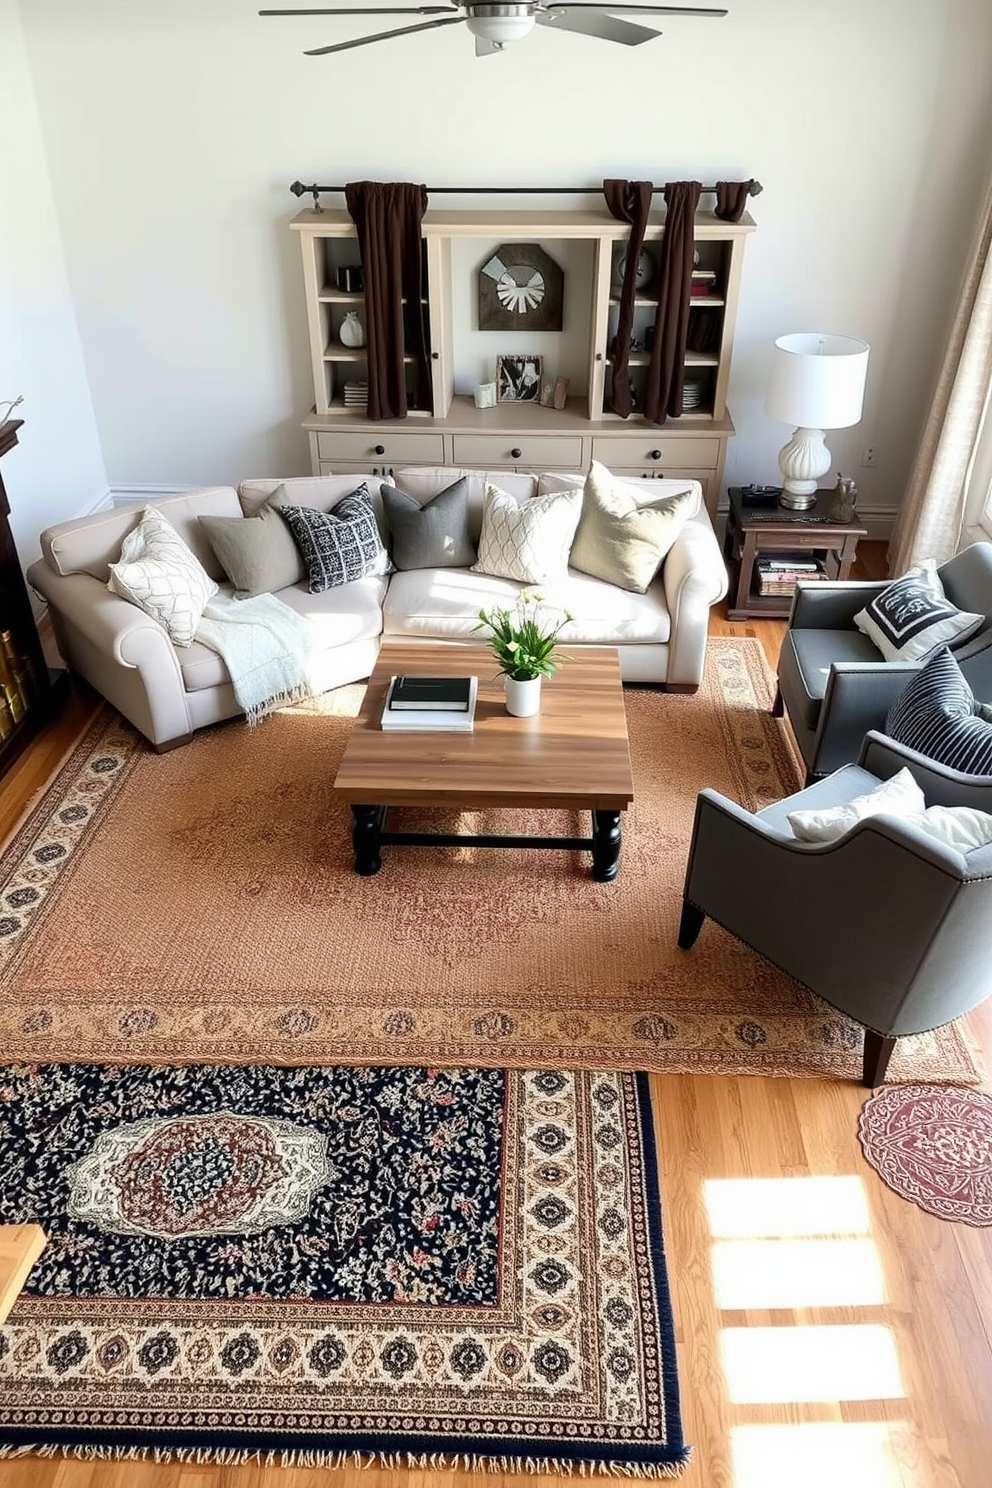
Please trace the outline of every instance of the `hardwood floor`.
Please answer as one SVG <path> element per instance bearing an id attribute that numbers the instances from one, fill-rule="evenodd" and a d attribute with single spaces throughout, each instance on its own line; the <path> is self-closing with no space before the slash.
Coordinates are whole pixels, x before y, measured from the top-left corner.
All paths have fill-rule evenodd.
<path id="1" fill-rule="evenodd" d="M 666 1236 L 676 1324 L 685 1432 L 695 1456 L 682 1482 L 707 1488 L 986 1488 L 992 1477 L 992 1230 L 942 1222 L 893 1194 L 863 1162 L 856 1122 L 866 1094 L 858 1085 L 807 1079 L 654 1076 L 652 1080 Z M 291 1469 L 24 1458 L 0 1463 L 1 1488 L 314 1488 L 331 1480 L 345 1488 L 466 1488 L 473 1475 L 453 1472 Z M 93 707 L 80 697 L 3 781 L 0 836 L 4 836 L 42 786 Z M 773 667 L 785 627 L 782 621 L 728 622 L 723 607 L 712 619 L 711 633 L 758 636 Z M 857 577 L 885 576 L 882 544 L 862 544 Z M 987 1005 L 970 1019 L 977 1040 L 992 1050 L 992 1011 Z"/>

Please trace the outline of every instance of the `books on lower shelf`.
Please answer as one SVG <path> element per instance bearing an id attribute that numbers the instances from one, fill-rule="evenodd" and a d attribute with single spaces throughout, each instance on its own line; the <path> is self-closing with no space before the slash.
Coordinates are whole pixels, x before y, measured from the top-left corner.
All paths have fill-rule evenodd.
<path id="1" fill-rule="evenodd" d="M 473 731 L 478 685 L 478 677 L 450 678 L 403 676 L 393 676 L 390 680 L 381 719 L 382 730 L 429 732 L 434 731 Z"/>
<path id="2" fill-rule="evenodd" d="M 799 582 L 821 581 L 828 577 L 822 560 L 797 554 L 781 554 L 775 558 L 759 557 L 755 562 L 758 595 L 790 596 Z"/>

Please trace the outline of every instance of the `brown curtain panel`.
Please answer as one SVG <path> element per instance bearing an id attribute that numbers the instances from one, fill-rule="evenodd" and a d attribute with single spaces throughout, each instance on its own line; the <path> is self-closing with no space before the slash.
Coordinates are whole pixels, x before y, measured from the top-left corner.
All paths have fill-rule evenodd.
<path id="1" fill-rule="evenodd" d="M 729 182 L 723 181 L 716 183 L 716 200 L 714 210 L 715 216 L 721 220 L 732 222 L 740 221 L 755 180 L 751 179 L 743 182 Z"/>
<path id="2" fill-rule="evenodd" d="M 653 347 L 645 385 L 644 416 L 653 423 L 664 423 L 668 415 L 681 416 L 684 384 L 684 366 L 687 338 L 694 250 L 694 217 L 702 188 L 700 182 L 670 182 L 663 188 L 667 211 L 660 255 L 658 303 Z"/>
<path id="3" fill-rule="evenodd" d="M 364 282 L 368 377 L 368 419 L 375 420 L 406 417 L 409 408 L 404 357 L 413 356 L 413 408 L 432 409 L 431 369 L 426 318 L 423 302 L 421 225 L 428 199 L 425 185 L 361 181 L 345 185 L 346 206 L 357 228 Z"/>
<path id="4" fill-rule="evenodd" d="M 606 179 L 603 183 L 603 191 L 608 209 L 616 219 L 632 224 L 627 247 L 625 271 L 621 291 L 611 385 L 610 409 L 622 417 L 627 418 L 632 410 L 629 370 L 629 355 L 636 289 L 637 264 L 642 248 L 652 198 L 653 186 L 651 182 L 637 182 L 620 179 Z"/>

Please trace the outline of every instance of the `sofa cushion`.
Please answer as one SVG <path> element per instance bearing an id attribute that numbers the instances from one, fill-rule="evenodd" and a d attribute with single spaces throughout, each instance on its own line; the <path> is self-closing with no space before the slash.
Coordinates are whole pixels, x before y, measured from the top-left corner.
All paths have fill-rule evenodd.
<path id="1" fill-rule="evenodd" d="M 888 712 L 884 732 L 899 742 L 937 762 L 966 774 L 992 776 L 992 723 L 987 720 L 956 660 L 944 645 L 912 678 Z"/>
<path id="2" fill-rule="evenodd" d="M 218 590 L 218 586 L 161 512 L 149 507 L 135 529 L 124 538 L 119 561 L 110 565 L 108 587 L 119 596 L 133 603 L 164 626 L 173 644 L 179 647 L 189 647 L 207 602 Z"/>
<path id="3" fill-rule="evenodd" d="M 689 489 L 640 502 L 630 490 L 631 483 L 618 481 L 600 463 L 593 461 L 584 484 L 581 511 L 569 558 L 569 566 L 627 590 L 644 593 L 691 514 L 696 503 L 695 493 Z"/>
<path id="4" fill-rule="evenodd" d="M 374 513 L 371 497 L 364 485 L 339 502 L 332 511 L 324 513 L 313 508 L 290 505 L 280 506 L 301 551 L 307 571 L 310 593 L 321 593 L 329 588 L 353 582 L 368 575 L 383 574 L 389 570 L 389 560 Z"/>
<path id="5" fill-rule="evenodd" d="M 688 515 L 690 519 L 698 515 L 703 508 L 702 485 L 697 480 L 647 477 L 625 479 L 609 472 L 614 485 L 628 494 L 638 505 L 657 502 L 667 497 L 673 497 L 688 491 L 692 493 L 694 500 Z M 538 478 L 537 494 L 542 495 L 556 491 L 584 489 L 586 476 L 575 472 L 544 472 Z"/>
<path id="6" fill-rule="evenodd" d="M 881 665 L 877 648 L 861 631 L 853 629 L 843 630 L 805 628 L 786 630 L 778 662 L 779 684 L 788 701 L 790 716 L 794 716 L 812 731 L 816 730 L 832 663 L 846 662 Z"/>
<path id="7" fill-rule="evenodd" d="M 903 816 L 910 812 L 922 813 L 926 806 L 924 793 L 908 768 L 903 768 L 871 790 L 842 804 L 822 808 L 793 811 L 788 816 L 788 822 L 798 840 L 812 842 L 830 842 L 842 837 L 859 821 L 881 813 Z"/>
<path id="8" fill-rule="evenodd" d="M 481 574 L 468 568 L 400 571 L 392 575 L 383 608 L 383 634 L 388 635 L 483 640 L 477 628 L 479 608 L 513 608 L 525 585 L 505 578 Z M 644 595 L 622 590 L 585 575 L 572 572 L 547 595 L 574 617 L 562 634 L 562 644 L 666 644 L 671 637 L 671 623 L 662 583 L 656 580 Z"/>
<path id="9" fill-rule="evenodd" d="M 288 524 L 278 507 L 286 488 L 280 487 L 277 492 L 257 509 L 257 514 L 251 517 L 229 517 L 201 516 L 199 520 L 224 570 L 240 598 L 276 592 L 305 578 L 306 571 L 302 556 Z"/>
<path id="10" fill-rule="evenodd" d="M 468 480 L 463 476 L 437 494 L 422 500 L 385 481 L 380 488 L 383 508 L 390 539 L 391 559 L 398 570 L 447 567 L 464 567 L 473 563 L 477 556 L 475 544 L 470 540 L 468 525 Z"/>
<path id="11" fill-rule="evenodd" d="M 490 484 L 486 488 L 477 562 L 472 567 L 473 572 L 507 578 L 530 584 L 558 584 L 566 578 L 569 553 L 580 513 L 582 495 L 578 492 L 556 492 L 521 503 L 497 486 Z"/>
<path id="12" fill-rule="evenodd" d="M 354 583 L 334 588 L 317 595 L 311 594 L 304 583 L 280 590 L 278 599 L 311 621 L 314 632 L 312 652 L 314 656 L 357 641 L 373 640 L 382 633 L 382 608 L 388 580 L 382 576 L 369 576 Z M 225 685 L 231 680 L 220 654 L 194 640 L 193 645 L 178 656 L 185 690 L 194 692 Z"/>
<path id="13" fill-rule="evenodd" d="M 959 610 L 946 596 L 934 562 L 928 560 L 916 566 L 890 584 L 854 617 L 854 624 L 871 639 L 887 661 L 921 660 L 943 644 L 961 643 L 977 632 L 987 622 L 984 614 Z"/>
<path id="14" fill-rule="evenodd" d="M 54 571 L 63 576 L 84 572 L 105 584 L 109 577 L 109 565 L 118 560 L 123 539 L 137 527 L 145 510 L 152 509 L 161 511 L 210 576 L 218 582 L 226 577 L 198 520 L 200 514 L 238 516 L 239 510 L 237 494 L 233 487 L 199 488 L 180 495 L 157 498 L 138 507 L 132 504 L 65 521 L 45 529 L 40 536 L 40 545 L 45 560 Z"/>

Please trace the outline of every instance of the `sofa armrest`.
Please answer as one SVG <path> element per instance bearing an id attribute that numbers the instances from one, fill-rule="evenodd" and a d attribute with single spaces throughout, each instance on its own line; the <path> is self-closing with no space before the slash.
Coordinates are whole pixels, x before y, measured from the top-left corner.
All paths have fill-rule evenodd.
<path id="1" fill-rule="evenodd" d="M 728 586 L 727 570 L 708 515 L 703 510 L 686 524 L 664 560 L 662 578 L 671 624 L 666 683 L 684 687 L 698 687 L 702 679 L 710 608 L 726 594 Z"/>
<path id="2" fill-rule="evenodd" d="M 849 581 L 829 580 L 804 584 L 800 582 L 795 589 L 789 621 L 789 628 L 833 630 L 853 628 L 855 615 L 887 587 L 890 581 Z"/>
<path id="3" fill-rule="evenodd" d="M 992 777 L 970 775 L 941 764 L 876 730 L 872 730 L 864 737 L 859 765 L 881 778 L 887 779 L 903 768 L 908 768 L 924 792 L 928 805 L 969 806 L 977 810 L 992 813 Z"/>
<path id="4" fill-rule="evenodd" d="M 48 603 L 55 637 L 64 661 L 77 671 L 159 748 L 190 735 L 191 725 L 178 655 L 163 626 L 136 606 L 112 593 L 102 582 L 85 573 L 60 576 L 42 559 L 28 567 L 27 581 Z"/>

